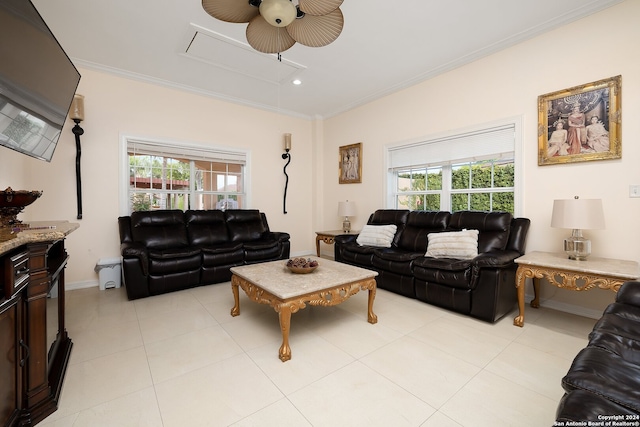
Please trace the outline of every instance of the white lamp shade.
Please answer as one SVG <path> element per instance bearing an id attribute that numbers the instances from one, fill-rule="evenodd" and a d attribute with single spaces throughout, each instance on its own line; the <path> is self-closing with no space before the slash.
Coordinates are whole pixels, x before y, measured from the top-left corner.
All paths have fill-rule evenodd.
<path id="1" fill-rule="evenodd" d="M 573 198 L 575 199 L 558 200 L 554 200 L 551 223 L 551 227 L 557 228 L 576 229 L 605 229 L 605 224 L 602 203 L 601 199 L 585 199 Z"/>
<path id="2" fill-rule="evenodd" d="M 339 202 L 338 209 L 338 215 L 341 216 L 346 217 L 351 216 L 355 216 L 356 212 L 356 207 L 354 202 L 351 202 L 348 201 L 344 202 Z"/>

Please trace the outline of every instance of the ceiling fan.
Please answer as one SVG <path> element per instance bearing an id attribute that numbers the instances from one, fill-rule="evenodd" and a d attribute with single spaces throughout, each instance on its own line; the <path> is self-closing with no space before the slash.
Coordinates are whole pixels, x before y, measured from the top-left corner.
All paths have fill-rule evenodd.
<path id="1" fill-rule="evenodd" d="M 332 43 L 341 33 L 344 22 L 343 14 L 339 7 L 344 0 L 297 0 L 295 5 L 292 0 L 202 0 L 202 5 L 205 11 L 213 17 L 222 21 L 234 23 L 249 23 L 246 30 L 247 41 L 255 50 L 265 53 L 271 54 L 284 52 L 297 42 L 310 47 L 321 47 Z"/>

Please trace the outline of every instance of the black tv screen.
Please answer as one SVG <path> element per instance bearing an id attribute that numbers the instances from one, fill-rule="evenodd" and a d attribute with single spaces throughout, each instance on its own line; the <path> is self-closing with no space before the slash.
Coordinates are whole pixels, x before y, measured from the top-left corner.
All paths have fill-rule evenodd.
<path id="1" fill-rule="evenodd" d="M 80 79 L 80 75 L 30 0 L 0 0 L 0 145 L 45 161 L 51 161 L 63 126 Z"/>

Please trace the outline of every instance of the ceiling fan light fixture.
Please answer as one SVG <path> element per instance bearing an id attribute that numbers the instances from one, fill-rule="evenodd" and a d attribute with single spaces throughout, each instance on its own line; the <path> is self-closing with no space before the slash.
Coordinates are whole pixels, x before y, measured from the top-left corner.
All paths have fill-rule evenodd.
<path id="1" fill-rule="evenodd" d="M 233 0 L 202 0 L 203 9 L 210 15 L 215 18 L 225 22 L 236 23 L 248 23 L 252 19 L 259 14 L 258 4 L 251 3 L 253 0 L 248 2 Z"/>
<path id="2" fill-rule="evenodd" d="M 305 13 L 311 15 L 320 16 L 328 14 L 332 12 L 340 6 L 343 2 L 343 0 L 298 0 L 299 8 Z"/>
<path id="3" fill-rule="evenodd" d="M 287 27 L 287 31 L 294 40 L 303 45 L 311 47 L 321 47 L 329 44 L 336 40 L 342 31 L 344 23 L 344 17 L 339 7 L 333 11 L 325 15 L 319 16 L 307 14 L 302 18 L 298 19 Z"/>
<path id="4" fill-rule="evenodd" d="M 309 47 L 321 47 L 332 43 L 341 34 L 344 23 L 344 18 L 339 7 L 344 0 L 201 0 L 204 10 L 213 17 L 222 21 L 236 23 L 248 23 L 246 30 L 246 35 L 249 45 L 257 51 L 270 54 L 283 52 L 292 47 L 296 42 Z"/>
<path id="5" fill-rule="evenodd" d="M 252 20 L 247 27 L 246 32 L 247 42 L 257 51 L 269 54 L 281 53 L 293 46 L 296 42 L 288 33 L 286 28 L 276 27 L 269 24 L 263 17 L 259 15 Z"/>
<path id="6" fill-rule="evenodd" d="M 296 8 L 290 0 L 263 0 L 259 7 L 260 15 L 271 25 L 277 27 L 285 27 L 290 24 L 296 19 L 297 13 Z"/>

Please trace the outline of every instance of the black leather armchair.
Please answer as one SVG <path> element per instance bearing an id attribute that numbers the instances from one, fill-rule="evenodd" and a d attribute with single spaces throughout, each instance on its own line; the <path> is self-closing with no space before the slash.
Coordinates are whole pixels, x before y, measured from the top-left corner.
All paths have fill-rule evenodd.
<path id="1" fill-rule="evenodd" d="M 129 300 L 207 284 L 228 281 L 231 276 L 230 267 L 240 265 L 288 258 L 290 250 L 289 233 L 270 232 L 265 215 L 257 210 L 195 211 L 168 210 L 135 212 L 128 216 L 118 218 L 123 262 L 123 277 Z"/>
<path id="2" fill-rule="evenodd" d="M 616 419 L 607 419 L 610 421 L 629 422 L 631 426 L 640 423 L 640 281 L 631 281 L 623 284 L 616 295 L 616 301 L 608 306 L 590 334 L 588 345 L 578 353 L 562 382 L 565 393 L 558 406 L 556 414 L 558 424 L 568 425 L 568 422 L 603 422 L 602 416 L 621 416 Z"/>

